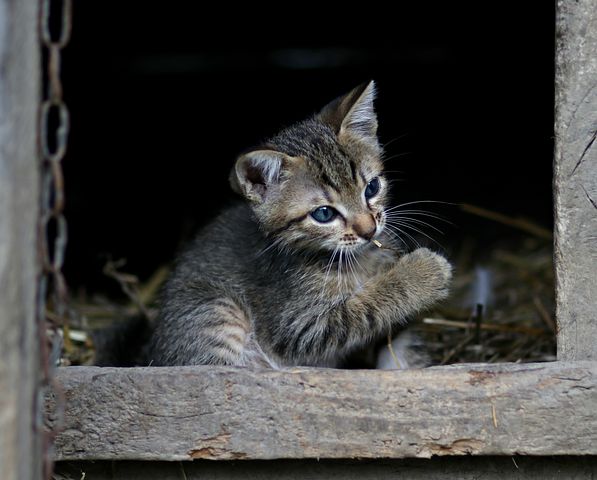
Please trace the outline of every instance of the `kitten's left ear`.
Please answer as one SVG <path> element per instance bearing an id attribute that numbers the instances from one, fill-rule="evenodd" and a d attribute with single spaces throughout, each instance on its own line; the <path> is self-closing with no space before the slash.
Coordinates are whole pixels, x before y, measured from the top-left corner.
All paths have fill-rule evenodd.
<path id="1" fill-rule="evenodd" d="M 238 158 L 229 178 L 232 189 L 237 193 L 242 195 L 250 201 L 259 203 L 263 202 L 268 194 L 280 184 L 283 174 L 292 162 L 293 158 L 277 151 L 263 149 L 265 150 L 257 150 L 246 153 Z"/>
<path id="2" fill-rule="evenodd" d="M 336 134 L 340 135 L 346 132 L 350 132 L 365 137 L 375 137 L 377 132 L 377 117 L 374 108 L 374 101 L 376 90 L 374 80 L 357 87 L 345 95 L 336 99 L 324 107 L 318 115 L 319 119 L 332 127 Z"/>

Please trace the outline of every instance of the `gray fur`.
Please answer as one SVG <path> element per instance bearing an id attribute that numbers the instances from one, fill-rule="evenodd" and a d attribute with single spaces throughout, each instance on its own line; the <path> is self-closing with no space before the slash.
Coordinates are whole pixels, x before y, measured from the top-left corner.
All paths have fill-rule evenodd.
<path id="1" fill-rule="evenodd" d="M 154 365 L 222 364 L 274 367 L 293 365 L 336 366 L 348 353 L 380 337 L 414 313 L 446 297 L 452 268 L 444 258 L 426 249 L 402 255 L 386 225 L 385 201 L 388 187 L 382 173 L 381 150 L 376 137 L 377 122 L 373 108 L 374 84 L 369 83 L 334 101 L 317 115 L 284 130 L 260 147 L 240 157 L 231 174 L 232 186 L 245 200 L 224 211 L 210 224 L 204 228 L 181 257 L 163 292 L 160 318 L 150 345 L 150 359 Z M 309 214 L 323 204 L 337 208 L 339 213 L 330 223 L 320 224 Z M 367 200 L 363 193 L 370 180 L 380 178 L 380 192 Z M 374 232 L 374 238 L 384 246 L 379 249 L 363 231 Z"/>

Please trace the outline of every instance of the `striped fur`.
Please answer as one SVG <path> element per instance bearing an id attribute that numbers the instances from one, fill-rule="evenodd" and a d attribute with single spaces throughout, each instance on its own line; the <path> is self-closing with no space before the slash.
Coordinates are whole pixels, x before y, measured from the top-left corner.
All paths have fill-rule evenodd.
<path id="1" fill-rule="evenodd" d="M 373 341 L 406 321 L 407 317 L 445 297 L 452 269 L 444 258 L 426 249 L 419 249 L 407 254 L 401 253 L 386 228 L 386 199 L 389 185 L 383 176 L 382 153 L 376 136 L 377 122 L 373 106 L 374 85 L 370 82 L 327 105 L 320 113 L 284 130 L 256 149 L 240 156 L 231 174 L 231 186 L 245 200 L 224 211 L 204 229 L 181 257 L 164 290 L 160 319 L 150 344 L 150 359 L 154 365 L 218 364 L 275 367 L 291 365 L 337 366 L 348 353 Z M 311 214 L 320 206 L 331 206 L 338 214 L 328 223 L 317 222 Z M 367 183 L 375 178 L 380 180 L 379 192 L 367 199 L 364 194 Z M 371 240 L 377 240 L 387 248 L 379 249 Z"/>

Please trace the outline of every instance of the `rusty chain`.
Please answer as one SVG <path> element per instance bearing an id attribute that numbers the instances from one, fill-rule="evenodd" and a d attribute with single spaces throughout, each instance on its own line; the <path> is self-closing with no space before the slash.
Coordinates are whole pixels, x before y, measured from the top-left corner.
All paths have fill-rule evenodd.
<path id="1" fill-rule="evenodd" d="M 61 348 L 57 331 L 59 327 L 66 327 L 68 319 L 68 292 L 62 269 L 67 241 L 67 224 L 63 213 L 65 203 L 62 161 L 66 153 L 70 124 L 69 110 L 64 102 L 61 78 L 61 58 L 62 50 L 70 40 L 72 20 L 72 0 L 41 0 L 40 35 L 46 57 L 45 72 L 46 77 L 40 110 L 40 123 L 39 128 L 41 184 L 40 212 L 38 237 L 39 241 L 39 260 L 42 270 L 39 277 L 37 304 L 37 313 L 40 341 L 42 373 L 41 379 L 45 388 L 51 385 L 51 370 L 61 352 L 49 351 Z M 50 432 L 44 438 L 44 477 L 50 479 L 52 468 L 50 451 L 54 433 Z M 54 394 L 59 395 L 59 390 L 53 387 Z M 48 338 L 48 333 L 53 334 L 53 341 Z M 52 303 L 51 310 L 47 302 L 50 298 Z M 62 402 L 57 401 L 58 409 Z"/>
<path id="2" fill-rule="evenodd" d="M 41 6 L 41 35 L 42 43 L 47 53 L 47 80 L 40 111 L 41 188 L 40 223 L 40 258 L 42 269 L 38 309 L 38 316 L 45 322 L 47 318 L 47 309 L 46 300 L 51 286 L 55 322 L 61 325 L 65 323 L 67 311 L 67 289 L 62 269 L 67 238 L 67 227 L 64 215 L 64 182 L 62 168 L 62 161 L 66 152 L 70 123 L 69 112 L 63 98 L 63 91 L 60 75 L 61 51 L 70 39 L 72 13 L 72 0 L 61 0 L 61 16 L 58 35 L 53 35 L 51 29 L 51 0 L 43 0 Z"/>

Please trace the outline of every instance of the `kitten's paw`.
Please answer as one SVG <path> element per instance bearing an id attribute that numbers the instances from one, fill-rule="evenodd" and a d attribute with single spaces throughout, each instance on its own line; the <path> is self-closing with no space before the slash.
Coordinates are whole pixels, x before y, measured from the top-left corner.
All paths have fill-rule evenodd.
<path id="1" fill-rule="evenodd" d="M 410 286 L 418 290 L 417 294 L 421 297 L 425 298 L 431 303 L 446 298 L 449 292 L 449 286 L 452 275 L 452 267 L 448 261 L 440 255 L 426 248 L 419 248 L 411 253 L 407 254 L 400 259 L 399 263 L 404 273 L 411 279 Z"/>

